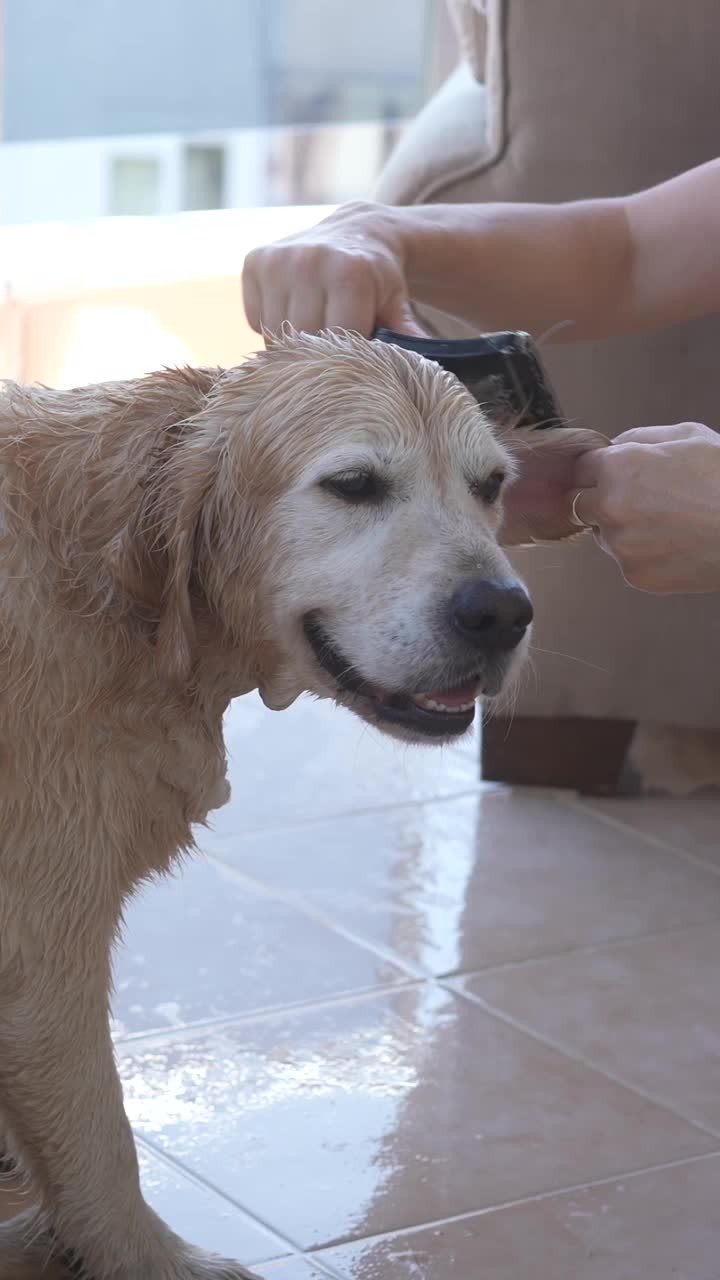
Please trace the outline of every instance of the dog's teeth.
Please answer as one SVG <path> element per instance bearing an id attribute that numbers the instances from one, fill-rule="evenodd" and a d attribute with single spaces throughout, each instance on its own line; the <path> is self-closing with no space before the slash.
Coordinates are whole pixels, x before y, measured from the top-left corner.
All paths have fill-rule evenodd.
<path id="1" fill-rule="evenodd" d="M 413 700 L 420 708 L 445 713 L 459 713 L 466 712 L 474 708 L 474 699 L 462 704 L 448 705 L 423 694 L 414 695 Z"/>

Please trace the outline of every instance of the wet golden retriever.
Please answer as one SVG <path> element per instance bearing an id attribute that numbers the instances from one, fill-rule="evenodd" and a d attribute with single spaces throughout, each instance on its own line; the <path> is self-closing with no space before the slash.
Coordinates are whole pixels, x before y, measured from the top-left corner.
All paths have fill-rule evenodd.
<path id="1" fill-rule="evenodd" d="M 228 799 L 222 720 L 230 699 L 255 688 L 272 708 L 283 708 L 304 691 L 337 700 L 373 725 L 408 740 L 444 742 L 468 730 L 479 695 L 496 696 L 523 659 L 532 607 L 498 543 L 572 533 L 566 514 L 548 513 L 547 495 L 569 483 L 569 460 L 591 442 L 585 432 L 541 432 L 513 459 L 471 396 L 450 374 L 410 353 L 347 335 L 300 337 L 291 333 L 239 368 L 165 371 L 140 379 L 67 391 L 9 385 L 0 399 L 0 1121 L 6 1150 L 31 1180 L 42 1207 L 0 1232 L 0 1275 L 8 1279 L 70 1275 L 96 1280 L 237 1280 L 250 1274 L 240 1264 L 200 1253 L 173 1234 L 144 1202 L 108 1030 L 111 949 L 127 895 L 193 845 L 193 826 Z M 529 455 L 534 459 L 531 487 L 516 483 L 504 508 L 504 494 Z"/>

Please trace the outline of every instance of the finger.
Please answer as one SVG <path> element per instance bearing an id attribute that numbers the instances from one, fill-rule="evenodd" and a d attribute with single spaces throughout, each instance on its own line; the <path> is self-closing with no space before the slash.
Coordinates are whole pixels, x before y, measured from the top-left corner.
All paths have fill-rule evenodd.
<path id="1" fill-rule="evenodd" d="M 337 285 L 329 290 L 325 309 L 324 326 L 333 329 L 345 329 L 359 333 L 366 337 L 371 337 L 376 327 L 376 292 L 374 282 L 369 275 L 358 276 L 351 284 Z"/>
<path id="2" fill-rule="evenodd" d="M 659 425 L 632 429 L 618 436 L 613 442 L 615 446 L 627 444 L 644 444 L 651 445 L 670 442 L 686 439 L 698 434 L 704 434 L 705 430 L 700 424 L 692 423 L 678 423 L 680 424 Z"/>
<path id="3" fill-rule="evenodd" d="M 286 318 L 297 332 L 317 333 L 325 327 L 326 298 L 324 290 L 316 285 L 304 289 L 302 282 L 297 282 L 287 302 L 287 313 Z"/>
<path id="4" fill-rule="evenodd" d="M 604 536 L 602 530 L 596 526 L 591 526 L 592 534 L 594 540 L 600 549 L 608 556 L 614 560 L 617 564 L 621 563 L 613 548 L 608 542 Z"/>
<path id="5" fill-rule="evenodd" d="M 255 332 L 261 332 L 262 327 L 261 312 L 261 292 L 253 270 L 245 269 L 242 275 L 242 286 L 244 311 L 248 323 Z"/>
<path id="6" fill-rule="evenodd" d="M 278 334 L 288 317 L 289 303 L 287 295 L 274 289 L 271 293 L 267 294 L 261 299 L 260 308 L 260 317 L 262 332 L 268 332 L 272 334 Z"/>
<path id="7" fill-rule="evenodd" d="M 597 486 L 608 465 L 608 460 L 612 461 L 612 451 L 607 449 L 599 449 L 586 452 L 578 457 L 574 465 L 573 474 L 573 484 L 579 489 L 590 488 Z"/>
<path id="8" fill-rule="evenodd" d="M 403 292 L 399 291 L 384 303 L 378 315 L 378 325 L 414 337 L 425 338 L 429 335 L 416 318 L 409 300 Z"/>

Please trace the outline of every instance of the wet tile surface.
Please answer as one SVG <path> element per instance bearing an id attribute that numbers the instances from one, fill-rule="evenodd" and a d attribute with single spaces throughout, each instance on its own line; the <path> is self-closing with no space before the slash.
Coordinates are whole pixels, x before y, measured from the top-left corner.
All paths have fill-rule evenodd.
<path id="1" fill-rule="evenodd" d="M 225 734 L 230 757 L 230 778 L 233 790 L 233 804 L 213 816 L 214 845 L 235 840 L 239 833 L 435 796 L 455 794 L 478 785 L 478 765 L 474 755 L 443 747 L 410 747 L 383 737 L 343 709 L 304 697 L 282 714 L 268 711 L 255 694 L 233 702 L 226 720 Z"/>
<path id="2" fill-rule="evenodd" d="M 713 1141 L 676 1117 L 483 1013 L 475 1004 L 431 987 L 420 986 L 392 996 L 226 1028 L 205 1037 L 182 1037 L 171 1044 L 123 1046 L 121 1062 L 128 1112 L 138 1131 L 293 1242 L 305 1248 L 430 1220 L 712 1149 Z"/>
<path id="3" fill-rule="evenodd" d="M 328 1276 L 333 1280 L 337 1273 L 324 1268 L 321 1272 L 317 1265 L 303 1258 L 297 1257 L 289 1260 L 270 1264 L 262 1267 L 262 1277 L 268 1280 L 328 1280 Z"/>
<path id="4" fill-rule="evenodd" d="M 720 1158 L 714 1157 L 548 1198 L 382 1240 L 360 1242 L 323 1254 L 345 1280 L 537 1280 L 541 1276 L 550 1280 L 717 1280 L 720 1270 L 718 1259 L 718 1204 L 720 1200 Z"/>
<path id="5" fill-rule="evenodd" d="M 666 797 L 588 802 L 588 807 L 629 828 L 648 835 L 670 846 L 694 854 L 720 869 L 720 792 L 709 791 L 684 798 Z"/>
<path id="6" fill-rule="evenodd" d="M 188 863 L 179 879 L 151 888 L 130 907 L 126 945 L 117 958 L 118 1046 L 128 1110 L 140 1138 L 143 1183 L 150 1201 L 176 1229 L 203 1246 L 239 1257 L 269 1280 L 717 1280 L 717 1207 L 720 1180 L 720 1127 L 717 990 L 720 883 L 714 801 L 583 803 L 547 794 L 478 786 L 475 744 L 418 752 L 382 740 L 344 713 L 308 700 L 277 716 L 249 697 L 234 704 L 227 722 L 235 796 L 200 839 L 212 859 Z M 682 849 L 706 860 L 707 868 L 687 861 Z"/>
<path id="7" fill-rule="evenodd" d="M 720 927 L 716 925 L 522 965 L 462 980 L 465 988 L 529 1027 L 676 1108 L 680 1112 L 720 1133 L 720 981 Z"/>
<path id="8" fill-rule="evenodd" d="M 407 979 L 406 974 L 285 904 L 241 887 L 230 872 L 199 859 L 186 863 L 175 875 L 149 887 L 128 907 L 123 945 L 117 953 L 114 1010 L 115 1034 L 120 1036 L 333 996 Z"/>
<path id="9" fill-rule="evenodd" d="M 168 1164 L 161 1158 L 141 1147 L 138 1154 L 143 1191 L 146 1199 L 172 1229 L 198 1247 L 252 1264 L 281 1256 L 288 1252 L 283 1244 L 223 1197 L 204 1187 Z"/>
<path id="10" fill-rule="evenodd" d="M 139 1144 L 138 1159 L 142 1189 L 146 1200 L 173 1230 L 198 1247 L 229 1257 L 242 1258 L 245 1262 L 254 1263 L 282 1257 L 288 1253 L 288 1247 L 224 1197 L 172 1165 L 162 1156 Z M 17 1180 L 4 1179 L 0 1186 L 0 1224 L 33 1207 L 36 1197 L 31 1189 L 22 1191 Z"/>
<path id="11" fill-rule="evenodd" d="M 228 841 L 217 856 L 275 889 L 290 890 L 373 942 L 395 950 L 407 961 L 435 975 L 479 967 L 720 917 L 720 878 L 644 841 L 630 832 L 617 830 L 547 796 L 479 792 L 474 796 L 413 806 Z"/>

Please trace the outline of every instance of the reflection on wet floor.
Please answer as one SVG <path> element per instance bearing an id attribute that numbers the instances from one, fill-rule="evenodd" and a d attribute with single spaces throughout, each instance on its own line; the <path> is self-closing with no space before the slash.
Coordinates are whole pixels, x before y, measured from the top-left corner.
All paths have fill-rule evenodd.
<path id="1" fill-rule="evenodd" d="M 479 785 L 474 745 L 415 751 L 384 741 L 341 711 L 308 700 L 274 716 L 253 697 L 234 703 L 228 721 L 234 799 L 199 840 L 204 856 L 133 903 L 118 964 L 114 1028 L 129 1115 L 138 1136 L 145 1194 L 171 1225 L 200 1245 L 240 1258 L 273 1280 L 537 1280 L 656 1280 L 717 1276 L 717 1200 L 720 1193 L 720 1109 L 717 1078 L 720 1019 L 718 984 L 707 980 L 720 961 L 719 799 L 583 803 L 570 796 Z"/>

